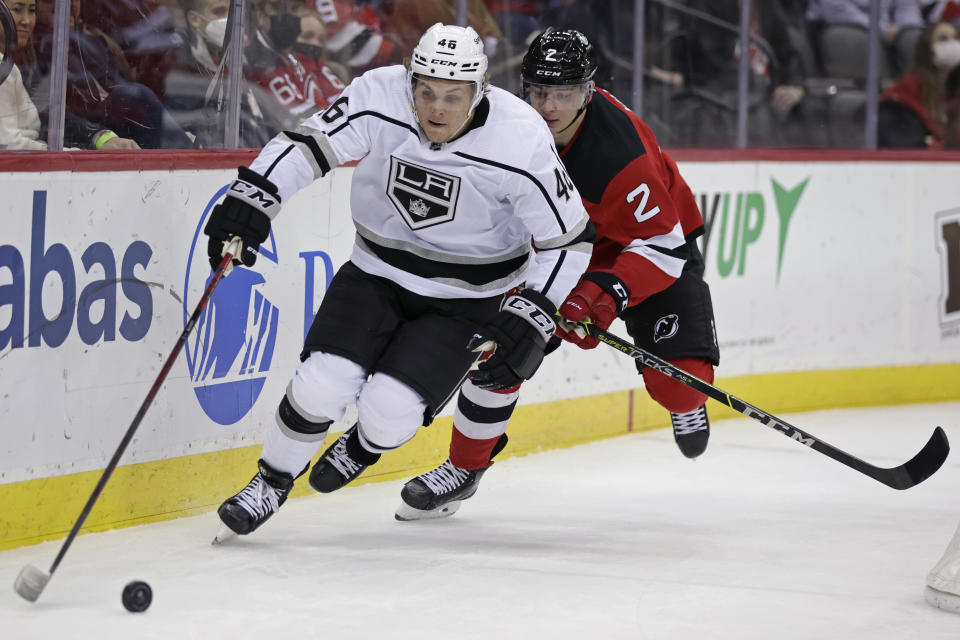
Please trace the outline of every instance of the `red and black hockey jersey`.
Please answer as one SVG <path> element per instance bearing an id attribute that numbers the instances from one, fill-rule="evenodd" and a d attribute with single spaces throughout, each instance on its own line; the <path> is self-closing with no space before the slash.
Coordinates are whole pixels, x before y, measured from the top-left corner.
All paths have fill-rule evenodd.
<path id="1" fill-rule="evenodd" d="M 674 161 L 661 150 L 650 128 L 610 93 L 598 88 L 587 107 L 584 121 L 574 137 L 559 153 L 571 179 L 578 189 L 597 232 L 597 239 L 588 271 L 612 272 L 627 285 L 631 293 L 629 305 L 634 305 L 671 285 L 681 275 L 687 254 L 687 241 L 703 234 L 703 220 L 692 193 L 680 174 Z M 562 181 L 558 180 L 558 190 L 563 188 Z"/>

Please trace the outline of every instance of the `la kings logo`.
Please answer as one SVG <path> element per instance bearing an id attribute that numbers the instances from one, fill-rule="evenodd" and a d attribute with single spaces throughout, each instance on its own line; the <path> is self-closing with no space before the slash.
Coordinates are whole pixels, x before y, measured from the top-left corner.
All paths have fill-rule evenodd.
<path id="1" fill-rule="evenodd" d="M 389 197 L 402 217 L 412 229 L 416 230 L 448 222 L 454 219 L 460 183 L 460 178 L 400 160 L 391 156 L 391 164 L 387 192 Z"/>

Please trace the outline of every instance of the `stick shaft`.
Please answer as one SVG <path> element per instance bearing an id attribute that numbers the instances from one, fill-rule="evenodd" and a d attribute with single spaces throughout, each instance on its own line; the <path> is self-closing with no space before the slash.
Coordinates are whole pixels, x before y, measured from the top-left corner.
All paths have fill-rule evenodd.
<path id="1" fill-rule="evenodd" d="M 675 366 L 653 354 L 588 322 L 579 323 L 591 336 L 637 360 L 643 365 L 654 369 L 706 395 L 808 447 L 836 461 L 895 489 L 906 489 L 922 481 L 934 473 L 944 462 L 949 451 L 949 445 L 942 430 L 938 427 L 929 441 L 919 454 L 903 465 L 891 468 L 883 468 L 870 464 L 827 443 L 815 436 L 718 388 Z"/>
<path id="2" fill-rule="evenodd" d="M 219 265 L 187 323 L 121 441 L 100 477 L 97 484 L 60 549 L 49 570 L 50 576 L 54 573 L 64 557 L 118 464 L 169 372 L 208 303 L 214 291 L 234 257 L 228 252 Z"/>

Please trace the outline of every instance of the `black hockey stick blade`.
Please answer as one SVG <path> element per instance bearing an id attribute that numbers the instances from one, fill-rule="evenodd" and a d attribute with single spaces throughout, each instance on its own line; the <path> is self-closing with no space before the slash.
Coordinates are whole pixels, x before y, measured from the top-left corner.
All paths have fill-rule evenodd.
<path id="1" fill-rule="evenodd" d="M 941 427 L 937 426 L 927 443 L 914 457 L 899 467 L 903 471 L 902 475 L 897 477 L 895 483 L 889 485 L 896 489 L 906 489 L 922 482 L 938 471 L 948 457 L 950 446 L 946 434 Z"/>
<path id="2" fill-rule="evenodd" d="M 135 433 L 183 347 L 194 328 L 220 280 L 232 270 L 233 257 L 241 250 L 242 244 L 239 238 L 233 237 L 226 245 L 224 256 L 202 295 L 198 303 L 126 432 L 100 477 L 94 489 L 62 545 L 49 570 L 45 572 L 32 565 L 28 565 L 22 568 L 15 580 L 14 587 L 15 592 L 28 601 L 33 602 L 37 600 L 57 569 L 117 466 L 124 452 L 132 440 Z"/>
<path id="3" fill-rule="evenodd" d="M 694 376 L 630 342 L 616 336 L 588 322 L 570 323 L 564 320 L 568 324 L 576 325 L 591 336 L 637 360 L 644 366 L 650 367 L 765 425 L 802 444 L 894 489 L 900 490 L 907 489 L 927 479 L 941 467 L 946 459 L 950 449 L 948 440 L 942 428 L 938 426 L 921 451 L 904 464 L 890 468 L 878 467 L 853 456 L 794 426 Z"/>

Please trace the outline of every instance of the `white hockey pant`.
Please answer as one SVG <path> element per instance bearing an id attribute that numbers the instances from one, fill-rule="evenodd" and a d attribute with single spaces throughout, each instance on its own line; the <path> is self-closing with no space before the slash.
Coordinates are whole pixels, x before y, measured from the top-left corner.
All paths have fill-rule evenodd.
<path id="1" fill-rule="evenodd" d="M 421 396 L 405 384 L 386 374 L 376 373 L 371 376 L 359 365 L 343 357 L 322 352 L 313 352 L 298 368 L 288 387 L 275 421 L 268 429 L 262 457 L 272 468 L 298 476 L 323 444 L 327 428 L 333 422 L 341 420 L 352 403 L 357 405 L 360 442 L 372 453 L 381 453 L 397 448 L 412 438 L 423 421 L 426 405 Z M 284 400 L 292 410 L 292 415 L 284 410 Z"/>

